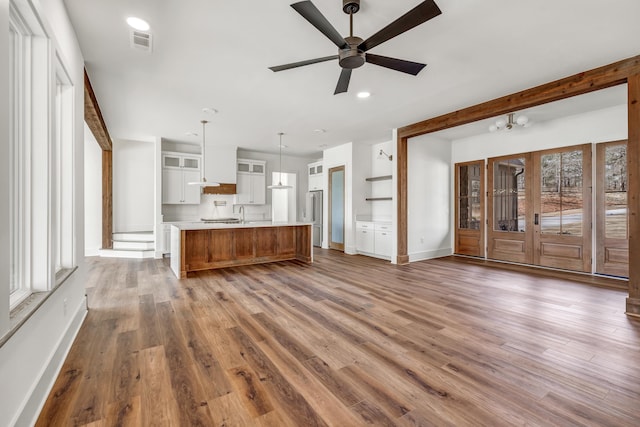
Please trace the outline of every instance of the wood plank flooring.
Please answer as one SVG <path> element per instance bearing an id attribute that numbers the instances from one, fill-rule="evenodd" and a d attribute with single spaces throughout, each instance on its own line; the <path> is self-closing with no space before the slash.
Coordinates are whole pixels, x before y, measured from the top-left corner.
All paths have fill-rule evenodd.
<path id="1" fill-rule="evenodd" d="M 640 323 L 624 315 L 626 292 L 515 271 L 500 270 L 451 257 L 399 266 L 363 256 L 348 256 L 334 251 L 316 250 L 314 265 L 292 261 L 203 272 L 179 281 L 172 276 L 166 260 L 126 260 L 90 258 L 87 288 L 90 311 L 39 418 L 38 426 L 361 426 L 495 426 L 510 425 L 557 426 L 640 426 Z"/>

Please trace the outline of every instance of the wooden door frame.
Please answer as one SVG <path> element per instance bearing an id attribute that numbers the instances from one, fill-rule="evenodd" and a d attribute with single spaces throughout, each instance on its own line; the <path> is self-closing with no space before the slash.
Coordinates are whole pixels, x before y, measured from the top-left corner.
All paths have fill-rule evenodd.
<path id="1" fill-rule="evenodd" d="M 397 166 L 397 263 L 402 264 L 409 263 L 407 239 L 408 233 L 408 142 L 410 138 L 517 111 L 626 83 L 628 87 L 628 143 L 627 152 L 628 174 L 629 254 L 630 259 L 640 259 L 640 55 L 639 55 L 535 87 L 433 118 L 405 126 L 397 130 L 396 160 Z M 628 315 L 640 317 L 640 263 L 631 263 L 629 271 L 629 295 L 626 301 L 626 311 Z"/>
<path id="2" fill-rule="evenodd" d="M 338 250 L 344 252 L 345 241 L 345 217 L 344 212 L 346 204 L 346 197 L 345 193 L 346 183 L 346 174 L 345 165 L 333 167 L 328 170 L 328 217 L 328 245 L 330 249 Z M 332 238 L 332 193 L 333 189 L 332 182 L 332 173 L 335 171 L 339 171 L 342 170 L 343 174 L 343 240 L 342 244 L 333 243 Z"/>
<path id="3" fill-rule="evenodd" d="M 614 141 L 596 143 L 596 163 L 595 207 L 596 215 L 595 219 L 596 251 L 596 259 L 595 272 L 601 274 L 606 274 L 624 277 L 627 277 L 629 273 L 629 268 L 628 247 L 629 243 L 628 234 L 626 239 L 612 238 L 606 238 L 605 222 L 606 214 L 604 187 L 605 174 L 604 173 L 604 163 L 607 147 L 623 145 L 628 146 L 627 140 L 618 140 Z M 626 246 L 627 254 L 627 262 L 626 268 L 622 265 L 617 265 L 605 266 L 605 260 L 607 257 L 607 248 L 613 246 Z"/>
<path id="4" fill-rule="evenodd" d="M 590 143 L 535 151 L 530 153 L 532 158 L 532 175 L 533 179 L 532 194 L 533 214 L 540 214 L 540 222 L 537 226 L 533 223 L 533 265 L 542 266 L 592 273 L 592 240 L 593 236 L 592 227 L 592 144 Z M 573 268 L 567 268 L 559 258 L 557 265 L 554 258 L 549 258 L 554 265 L 544 265 L 541 259 L 543 257 L 542 248 L 543 240 L 561 245 L 563 241 L 572 240 L 567 236 L 560 236 L 542 235 L 541 185 L 540 168 L 541 164 L 539 160 L 545 155 L 565 152 L 568 151 L 582 151 L 583 155 L 582 162 L 583 177 L 582 182 L 582 193 L 583 203 L 581 241 L 582 249 L 580 270 Z"/>
<path id="5" fill-rule="evenodd" d="M 532 211 L 532 189 L 531 156 L 529 152 L 487 158 L 487 230 L 486 234 L 487 238 L 487 257 L 489 257 L 493 233 L 499 233 L 504 237 L 513 236 L 514 240 L 522 240 L 524 247 L 523 256 L 523 260 L 511 259 L 490 258 L 505 261 L 532 264 L 533 258 L 533 242 L 532 235 L 526 231 L 531 230 L 533 226 Z M 525 158 L 525 200 L 527 201 L 525 217 L 525 233 L 509 231 L 494 231 L 494 205 L 492 196 L 494 185 L 493 163 L 505 159 L 512 159 L 515 158 Z M 523 240 L 514 238 L 522 236 Z"/>
<path id="6" fill-rule="evenodd" d="M 462 229 L 459 227 L 460 203 L 459 191 L 460 187 L 460 168 L 465 166 L 480 165 L 481 174 L 480 175 L 480 225 L 479 229 L 480 253 L 474 256 L 484 257 L 486 253 L 485 250 L 486 245 L 485 236 L 486 221 L 485 218 L 485 198 L 486 162 L 484 159 L 457 163 L 454 165 L 455 175 L 454 181 L 455 189 L 455 211 L 454 228 L 455 240 L 454 245 L 455 253 L 461 253 L 458 236 L 470 233 L 469 229 Z"/>

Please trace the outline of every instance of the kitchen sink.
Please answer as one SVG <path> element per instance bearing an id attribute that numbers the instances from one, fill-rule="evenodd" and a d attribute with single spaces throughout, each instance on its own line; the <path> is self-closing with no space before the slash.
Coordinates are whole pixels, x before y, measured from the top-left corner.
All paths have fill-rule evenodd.
<path id="1" fill-rule="evenodd" d="M 234 224 L 241 223 L 241 220 L 238 218 L 229 217 L 231 218 L 201 218 L 201 221 L 205 223 L 217 223 L 230 224 Z"/>

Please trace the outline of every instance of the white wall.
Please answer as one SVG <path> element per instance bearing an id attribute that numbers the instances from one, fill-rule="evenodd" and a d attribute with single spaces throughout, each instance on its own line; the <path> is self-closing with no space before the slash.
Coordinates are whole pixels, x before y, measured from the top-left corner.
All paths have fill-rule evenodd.
<path id="1" fill-rule="evenodd" d="M 510 132 L 502 132 L 488 133 L 452 141 L 452 164 L 462 162 L 485 159 L 498 156 L 590 143 L 598 143 L 626 139 L 628 131 L 627 121 L 628 117 L 626 104 L 545 122 L 535 123 L 530 127 L 523 129 L 515 129 Z M 451 210 L 454 211 L 455 200 L 451 198 Z M 450 226 L 454 229 L 455 218 L 452 217 Z M 597 243 L 593 238 L 594 251 Z M 454 195 L 455 190 L 452 185 L 451 191 Z M 595 204 L 593 208 L 595 218 Z M 595 148 L 592 153 L 595 157 Z M 595 174 L 595 162 L 593 164 Z"/>
<path id="2" fill-rule="evenodd" d="M 297 202 L 297 220 L 302 220 L 304 216 L 306 194 L 308 190 L 308 174 L 307 167 L 308 163 L 312 163 L 316 159 L 309 157 L 301 157 L 285 155 L 283 149 L 282 162 L 282 172 L 291 173 L 296 173 L 297 177 L 297 192 L 296 196 Z M 237 153 L 238 158 L 257 160 L 263 160 L 267 162 L 265 174 L 267 185 L 271 182 L 272 172 L 279 172 L 280 167 L 279 154 L 273 154 L 239 149 Z M 268 214 L 270 215 L 271 211 L 271 190 L 267 189 L 266 200 Z"/>
<path id="3" fill-rule="evenodd" d="M 85 176 L 84 185 L 85 208 L 84 212 L 85 226 L 85 256 L 97 256 L 99 250 L 102 246 L 102 151 L 90 130 L 85 123 L 84 128 L 84 172 Z"/>
<path id="4" fill-rule="evenodd" d="M 233 207 L 235 200 L 235 196 L 225 195 L 202 195 L 200 205 L 162 205 L 163 221 L 185 221 L 198 220 L 202 218 L 238 216 L 238 209 Z M 306 194 L 308 186 L 307 164 L 313 162 L 316 158 L 311 158 L 283 155 L 282 159 L 283 173 L 295 173 L 297 177 L 296 189 L 297 209 L 297 217 L 292 220 L 302 220 L 304 216 Z M 265 186 L 270 184 L 270 180 L 273 172 L 279 170 L 279 155 L 275 154 L 244 150 L 238 150 L 236 158 L 266 161 L 265 178 Z M 245 219 L 250 220 L 271 219 L 271 190 L 266 189 L 266 205 L 245 205 Z M 183 153 L 186 144 L 176 144 L 162 141 L 162 149 L 167 150 L 176 150 Z M 228 202 L 226 207 L 221 206 L 216 208 L 213 203 L 215 200 Z M 197 153 L 197 150 L 192 152 Z"/>
<path id="5" fill-rule="evenodd" d="M 353 247 L 349 247 L 349 253 L 356 253 L 355 242 L 355 222 L 358 218 L 367 217 L 371 217 L 374 205 L 378 203 L 388 203 L 386 202 L 374 202 L 365 200 L 372 193 L 372 183 L 365 180 L 372 176 L 371 147 L 369 144 L 353 144 L 351 186 L 352 184 L 352 197 L 351 201 L 352 205 L 353 216 L 351 220 Z"/>
<path id="6" fill-rule="evenodd" d="M 130 141 L 126 140 L 113 140 L 113 232 L 140 231 L 154 231 L 155 175 L 155 142 Z"/>
<path id="7" fill-rule="evenodd" d="M 580 144 L 626 139 L 628 130 L 627 121 L 627 107 L 625 103 L 624 105 L 567 117 L 557 120 L 538 123 L 533 123 L 531 127 L 505 132 L 486 133 L 476 136 L 452 141 L 452 159 L 453 163 L 477 160 L 492 157 Z"/>
<path id="8" fill-rule="evenodd" d="M 408 146 L 408 253 L 410 261 L 414 261 L 452 254 L 451 209 L 451 181 L 452 177 L 451 154 L 451 142 L 428 135 L 409 139 Z"/>
<path id="9" fill-rule="evenodd" d="M 393 175 L 395 162 L 391 161 L 385 156 L 378 156 L 381 149 L 387 154 L 392 155 L 393 149 L 393 140 L 381 143 L 375 144 L 371 147 L 370 157 L 371 161 L 371 176 L 374 177 Z M 392 217 L 392 201 L 376 201 L 371 203 L 371 212 L 372 220 L 377 221 L 391 221 Z M 371 182 L 370 185 L 371 197 L 389 197 L 393 196 L 394 189 L 392 180 Z"/>
<path id="10" fill-rule="evenodd" d="M 74 126 L 73 130 L 74 146 L 74 232 L 75 262 L 78 268 L 65 282 L 61 284 L 26 322 L 0 346 L 0 422 L 4 425 L 32 425 L 53 384 L 69 348 L 86 313 L 85 293 L 84 234 L 84 189 L 83 182 L 84 160 L 83 104 L 84 100 L 83 81 L 84 61 L 72 27 L 68 19 L 62 0 L 34 0 L 33 4 L 40 15 L 46 30 L 52 39 L 52 47 L 57 48 L 67 65 L 74 88 Z M 0 271 L 4 279 L 3 283 L 8 283 L 8 227 L 7 206 L 0 207 L 0 233 L 2 245 L 0 249 Z M 0 56 L 8 58 L 8 0 L 0 0 L 0 19 L 5 28 L 0 34 Z M 0 336 L 5 337 L 9 323 L 8 296 L 3 285 L 0 292 Z M 8 119 L 7 102 L 0 104 L 0 134 L 6 142 L 8 134 Z M 0 69 L 0 78 L 5 84 L 0 85 L 0 99 L 7 100 L 7 67 L 3 65 Z M 8 179 L 0 179 L 0 194 L 3 200 L 8 200 Z M 2 177 L 6 178 L 8 156 L 3 156 L 4 167 L 0 167 Z"/>

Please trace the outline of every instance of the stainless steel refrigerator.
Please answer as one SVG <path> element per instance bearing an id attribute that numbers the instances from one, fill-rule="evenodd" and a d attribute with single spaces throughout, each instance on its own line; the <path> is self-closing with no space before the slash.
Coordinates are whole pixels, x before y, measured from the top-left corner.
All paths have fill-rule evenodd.
<path id="1" fill-rule="evenodd" d="M 308 221 L 313 222 L 313 246 L 321 247 L 322 241 L 323 206 L 323 192 L 319 190 L 317 191 L 311 191 L 307 193 L 306 205 L 307 219 Z"/>

